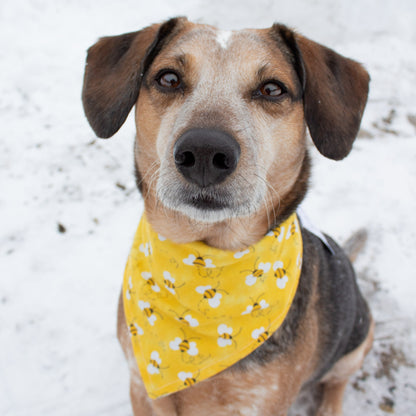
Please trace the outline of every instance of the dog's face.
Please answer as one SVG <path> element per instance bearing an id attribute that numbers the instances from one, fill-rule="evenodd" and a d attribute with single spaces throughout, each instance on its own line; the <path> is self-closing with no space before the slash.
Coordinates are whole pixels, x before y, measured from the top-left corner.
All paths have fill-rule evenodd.
<path id="1" fill-rule="evenodd" d="M 276 205 L 280 196 L 284 196 L 292 186 L 299 173 L 304 157 L 304 135 L 302 89 L 296 73 L 288 58 L 262 32 L 248 31 L 225 33 L 213 28 L 188 23 L 179 35 L 175 36 L 157 56 L 145 74 L 136 107 L 137 135 L 136 160 L 143 176 L 156 174 L 153 186 L 158 200 L 164 206 L 183 213 L 197 221 L 212 222 L 253 214 L 265 203 Z"/>
<path id="2" fill-rule="evenodd" d="M 136 104 L 137 139 L 135 149 L 136 170 L 149 216 L 157 223 L 157 216 L 171 212 L 178 218 L 186 217 L 197 224 L 217 223 L 234 218 L 247 218 L 260 215 L 267 216 L 267 225 L 294 208 L 305 193 L 309 166 L 306 154 L 305 135 L 307 125 L 315 144 L 325 156 L 338 160 L 347 155 L 358 130 L 368 91 L 368 75 L 360 65 L 294 33 L 284 26 L 276 25 L 270 29 L 224 32 L 210 26 L 193 24 L 184 19 L 173 19 L 162 25 L 155 25 L 135 33 L 102 39 L 89 50 L 83 93 L 84 107 L 89 121 L 99 136 L 108 137 L 115 133 L 124 121 L 132 106 Z"/>

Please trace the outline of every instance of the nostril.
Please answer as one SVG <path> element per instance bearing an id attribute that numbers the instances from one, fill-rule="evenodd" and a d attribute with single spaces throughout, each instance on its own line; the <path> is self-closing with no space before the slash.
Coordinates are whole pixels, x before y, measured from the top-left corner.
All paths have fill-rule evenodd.
<path id="1" fill-rule="evenodd" d="M 212 162 L 214 167 L 218 169 L 221 169 L 226 170 L 230 168 L 231 167 L 230 164 L 229 158 L 223 153 L 216 153 L 213 158 Z"/>
<path id="2" fill-rule="evenodd" d="M 178 165 L 185 167 L 191 167 L 195 165 L 195 157 L 193 153 L 189 151 L 186 151 L 181 153 L 175 154 L 175 163 Z"/>

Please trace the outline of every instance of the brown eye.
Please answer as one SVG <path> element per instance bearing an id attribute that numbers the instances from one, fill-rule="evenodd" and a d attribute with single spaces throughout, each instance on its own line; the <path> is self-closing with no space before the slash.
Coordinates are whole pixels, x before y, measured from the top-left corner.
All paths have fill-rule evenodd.
<path id="1" fill-rule="evenodd" d="M 178 75 L 173 72 L 166 72 L 160 76 L 157 81 L 159 85 L 165 88 L 171 89 L 175 89 L 179 87 L 181 83 L 181 82 Z"/>
<path id="2" fill-rule="evenodd" d="M 260 89 L 260 93 L 265 96 L 274 97 L 280 96 L 283 92 L 283 90 L 278 84 L 271 82 L 267 82 L 267 83 L 263 85 Z"/>

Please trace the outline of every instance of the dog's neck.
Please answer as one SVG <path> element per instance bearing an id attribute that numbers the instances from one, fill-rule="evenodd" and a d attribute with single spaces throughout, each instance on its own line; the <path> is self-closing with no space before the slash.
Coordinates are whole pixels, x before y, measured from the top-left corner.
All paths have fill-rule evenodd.
<path id="1" fill-rule="evenodd" d="M 204 223 L 193 220 L 181 212 L 169 209 L 162 205 L 152 189 L 148 189 L 144 183 L 140 190 L 145 197 L 144 201 L 147 218 L 157 232 L 161 233 L 171 240 L 180 243 L 187 243 L 195 241 L 201 241 L 210 246 L 225 250 L 240 250 L 256 243 L 272 228 L 279 224 L 294 212 L 306 194 L 310 172 L 310 157 L 306 151 L 298 177 L 291 189 L 279 199 L 272 203 L 264 204 L 261 209 L 251 216 L 238 218 L 233 218 L 217 223 Z"/>

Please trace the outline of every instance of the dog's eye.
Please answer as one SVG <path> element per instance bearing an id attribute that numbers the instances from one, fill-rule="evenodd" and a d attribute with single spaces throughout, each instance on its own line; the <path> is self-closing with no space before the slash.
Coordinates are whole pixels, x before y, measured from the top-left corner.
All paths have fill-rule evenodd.
<path id="1" fill-rule="evenodd" d="M 271 82 L 267 82 L 261 86 L 259 90 L 261 94 L 261 95 L 269 97 L 277 97 L 283 94 L 283 89 L 277 83 Z"/>
<path id="2" fill-rule="evenodd" d="M 174 89 L 178 88 L 181 84 L 180 78 L 179 77 L 176 73 L 172 72 L 165 72 L 157 78 L 157 81 L 160 86 L 167 89 Z"/>

